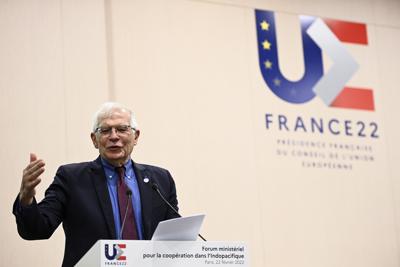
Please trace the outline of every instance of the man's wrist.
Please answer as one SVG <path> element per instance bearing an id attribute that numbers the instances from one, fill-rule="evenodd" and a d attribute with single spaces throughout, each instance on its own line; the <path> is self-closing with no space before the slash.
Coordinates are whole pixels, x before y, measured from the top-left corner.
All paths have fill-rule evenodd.
<path id="1" fill-rule="evenodd" d="M 27 197 L 22 195 L 24 194 L 20 193 L 19 196 L 20 205 L 23 206 L 28 206 L 32 204 L 33 203 L 33 199 L 35 198 L 31 197 Z"/>

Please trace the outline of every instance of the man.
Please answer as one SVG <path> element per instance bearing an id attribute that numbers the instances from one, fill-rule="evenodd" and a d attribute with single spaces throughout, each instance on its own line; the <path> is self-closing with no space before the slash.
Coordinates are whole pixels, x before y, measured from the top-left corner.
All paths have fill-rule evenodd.
<path id="1" fill-rule="evenodd" d="M 19 196 L 14 203 L 13 212 L 16 217 L 18 232 L 22 238 L 30 240 L 49 238 L 59 225 L 63 224 L 65 235 L 65 246 L 64 257 L 62 266 L 74 266 L 98 239 L 104 239 L 142 239 L 151 239 L 152 235 L 160 221 L 172 218 L 178 217 L 162 200 L 153 187 L 155 183 L 167 200 L 177 209 L 177 199 L 174 181 L 167 170 L 153 166 L 139 164 L 132 161 L 130 156 L 134 147 L 137 143 L 140 133 L 131 111 L 117 103 L 105 103 L 96 114 L 91 138 L 94 146 L 99 152 L 99 157 L 94 161 L 64 165 L 59 168 L 53 182 L 45 192 L 45 198 L 38 204 L 35 199 L 35 188 L 41 181 L 40 176 L 44 171 L 45 163 L 42 159 L 38 159 L 35 154 L 31 154 L 29 165 L 24 169 Z M 121 204 L 119 197 L 125 197 L 127 205 Z"/>

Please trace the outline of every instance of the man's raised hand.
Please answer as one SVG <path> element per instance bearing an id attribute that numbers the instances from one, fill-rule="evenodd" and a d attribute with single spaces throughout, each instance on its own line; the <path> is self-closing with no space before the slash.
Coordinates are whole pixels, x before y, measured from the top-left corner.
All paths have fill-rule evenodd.
<path id="1" fill-rule="evenodd" d="M 27 166 L 23 171 L 21 186 L 19 196 L 20 203 L 25 206 L 31 204 L 36 193 L 35 187 L 41 182 L 41 178 L 39 177 L 45 170 L 44 165 L 45 167 L 45 162 L 41 159 L 37 159 L 37 157 L 34 153 L 30 153 L 30 162 Z"/>

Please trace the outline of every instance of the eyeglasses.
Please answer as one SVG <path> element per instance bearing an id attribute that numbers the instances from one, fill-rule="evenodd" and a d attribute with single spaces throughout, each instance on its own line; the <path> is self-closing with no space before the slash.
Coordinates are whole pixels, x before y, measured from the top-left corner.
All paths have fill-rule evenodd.
<path id="1" fill-rule="evenodd" d="M 125 136 L 130 134 L 132 129 L 134 132 L 135 130 L 136 129 L 128 125 L 117 125 L 119 126 L 107 127 L 100 127 L 96 128 L 95 132 L 101 134 L 99 135 L 107 137 L 111 135 L 112 131 L 112 129 L 114 129 L 117 135 L 120 136 Z"/>

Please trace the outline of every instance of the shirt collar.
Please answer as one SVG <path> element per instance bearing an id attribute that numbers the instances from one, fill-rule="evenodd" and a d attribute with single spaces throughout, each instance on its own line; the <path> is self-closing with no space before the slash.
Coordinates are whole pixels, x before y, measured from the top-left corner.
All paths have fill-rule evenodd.
<path id="1" fill-rule="evenodd" d="M 101 157 L 101 161 L 107 178 L 112 180 L 113 179 L 118 177 L 116 172 L 115 170 L 115 166 L 111 165 L 107 160 Z M 132 161 L 130 158 L 124 165 L 126 172 L 126 176 L 127 174 L 129 178 L 130 177 L 133 170 Z"/>

